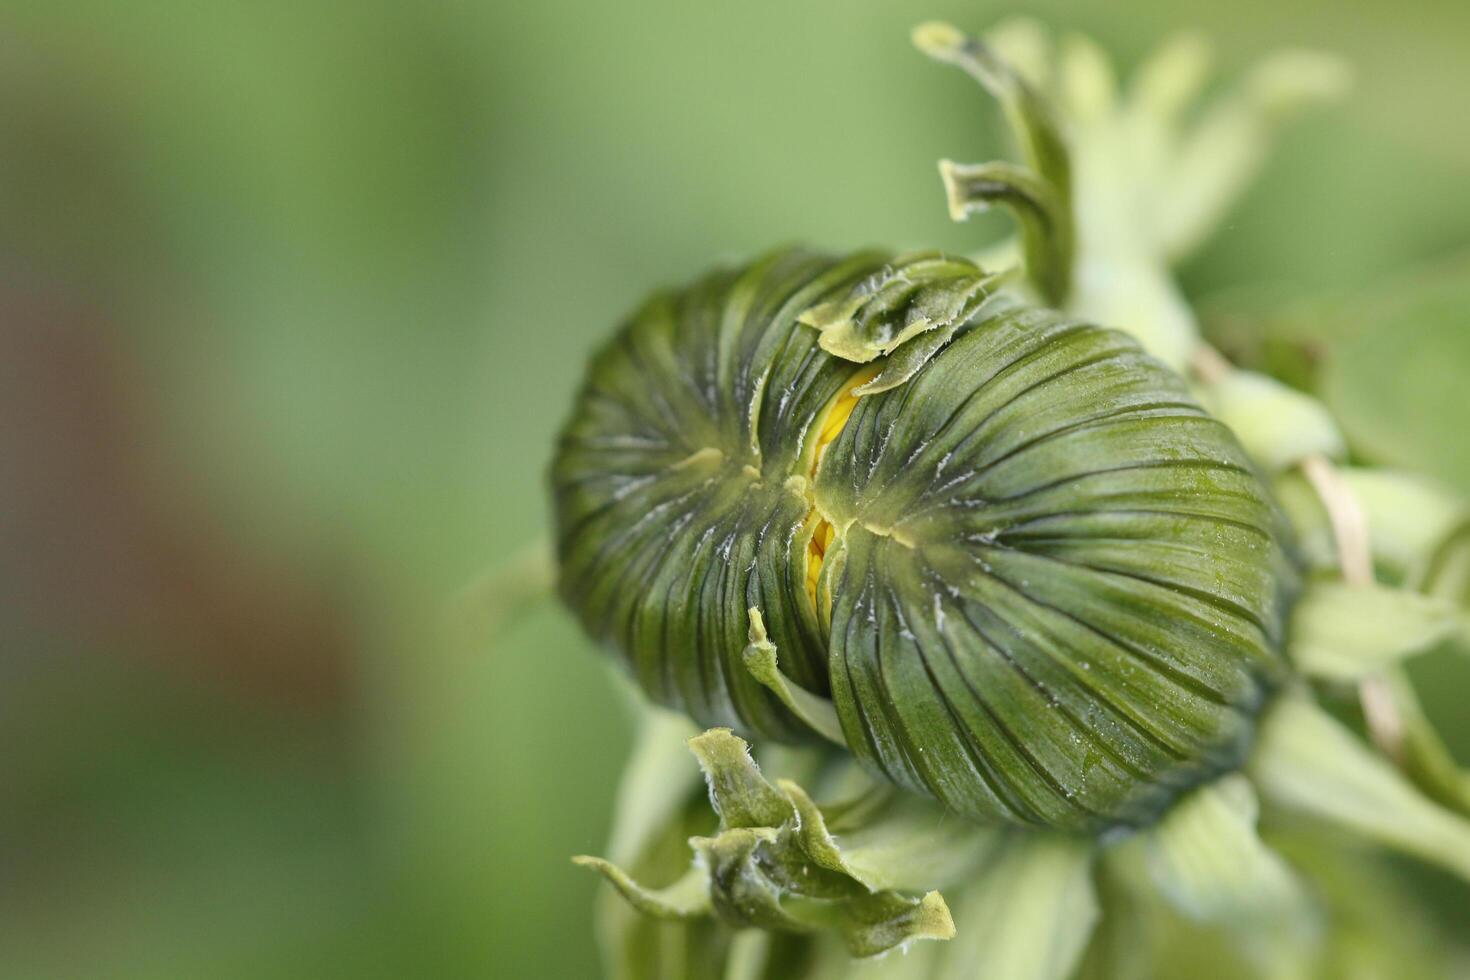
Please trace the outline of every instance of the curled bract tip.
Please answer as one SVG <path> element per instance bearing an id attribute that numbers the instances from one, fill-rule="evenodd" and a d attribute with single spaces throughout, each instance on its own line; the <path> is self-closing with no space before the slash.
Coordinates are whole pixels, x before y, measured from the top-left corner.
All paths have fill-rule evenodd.
<path id="1" fill-rule="evenodd" d="M 835 931 L 852 957 L 870 957 L 917 940 L 949 940 L 957 931 L 948 906 L 937 890 L 920 895 L 897 890 L 908 850 L 893 843 L 908 839 L 924 853 L 933 853 L 944 866 L 962 874 L 972 870 L 992 832 L 982 827 L 947 824 L 933 805 L 912 801 L 897 806 L 868 805 L 859 812 L 841 806 L 828 815 L 793 781 L 768 782 L 751 757 L 747 743 L 726 729 L 713 729 L 688 740 L 708 780 L 711 800 L 720 820 L 716 833 L 687 838 L 695 859 L 678 879 L 662 887 L 648 887 L 608 860 L 583 856 L 572 860 L 601 874 L 635 910 L 655 918 L 674 921 L 715 917 L 736 928 L 756 928 L 801 933 Z M 840 821 L 847 840 L 843 844 L 827 829 L 832 820 Z"/>
<path id="2" fill-rule="evenodd" d="M 948 213 L 951 220 L 957 222 L 967 220 L 971 212 L 976 210 L 971 202 L 965 198 L 959 187 L 957 172 L 960 165 L 948 158 L 944 158 L 939 161 L 938 166 L 946 194 Z"/>
<path id="3" fill-rule="evenodd" d="M 707 871 L 699 867 L 694 867 L 677 881 L 661 890 L 643 887 L 615 864 L 595 856 L 579 855 L 572 858 L 573 864 L 593 870 L 609 882 L 633 908 L 645 915 L 664 920 L 683 920 L 707 915 L 710 911 L 710 897 Z"/>
<path id="4" fill-rule="evenodd" d="M 920 51 L 933 58 L 944 60 L 952 58 L 966 43 L 968 39 L 966 34 L 950 23 L 936 20 L 923 22 L 915 27 L 911 33 L 912 42 Z"/>
<path id="5" fill-rule="evenodd" d="M 836 711 L 830 700 L 813 694 L 790 682 L 780 670 L 777 648 L 769 641 L 760 611 L 753 607 L 748 612 L 750 622 L 749 643 L 743 654 L 745 666 L 754 678 L 774 694 L 797 717 L 813 730 L 834 744 L 846 746 Z"/>
<path id="6" fill-rule="evenodd" d="M 950 910 L 942 895 L 937 891 L 930 891 L 922 897 L 915 914 L 916 928 L 913 933 L 913 938 L 925 938 L 945 941 L 955 938 L 956 930 Z"/>

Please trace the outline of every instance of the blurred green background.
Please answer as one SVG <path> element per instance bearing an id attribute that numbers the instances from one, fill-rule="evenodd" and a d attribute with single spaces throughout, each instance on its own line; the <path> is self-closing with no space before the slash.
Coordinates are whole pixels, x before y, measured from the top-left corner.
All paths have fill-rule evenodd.
<path id="1" fill-rule="evenodd" d="M 754 0 L 745 3 L 300 0 L 0 3 L 0 938 L 0 977 L 594 977 L 590 876 L 566 858 L 600 848 L 628 726 L 606 672 L 567 618 L 548 605 L 523 618 L 493 649 L 444 642 L 444 604 L 466 581 L 546 533 L 545 462 L 587 353 L 645 290 L 780 242 L 976 248 L 1003 223 L 948 224 L 934 160 L 985 160 L 1003 152 L 986 98 L 960 75 L 931 66 L 907 46 L 911 24 L 938 16 L 978 30 L 1018 8 L 952 0 Z M 1306 44 L 1346 54 L 1360 73 L 1354 98 L 1290 131 L 1262 182 L 1183 277 L 1228 346 L 1264 358 L 1263 322 L 1321 373 L 1366 456 L 1426 468 L 1470 493 L 1470 295 L 1459 250 L 1470 242 L 1469 4 L 1410 0 L 1050 3 L 1023 11 L 1097 36 L 1128 65 L 1168 31 L 1199 27 L 1216 40 L 1225 77 L 1272 47 Z M 1405 301 L 1401 284 L 1429 281 L 1433 302 Z"/>

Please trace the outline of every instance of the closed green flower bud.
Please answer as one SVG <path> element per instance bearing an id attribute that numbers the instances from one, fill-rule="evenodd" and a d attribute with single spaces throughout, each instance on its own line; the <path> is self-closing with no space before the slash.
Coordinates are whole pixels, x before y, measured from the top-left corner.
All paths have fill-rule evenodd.
<path id="1" fill-rule="evenodd" d="M 706 724 L 778 740 L 802 740 L 813 730 L 746 668 L 749 610 L 759 610 L 787 680 L 809 698 L 830 698 L 846 746 L 872 769 L 963 814 L 1067 829 L 1149 822 L 1180 792 L 1240 764 L 1277 659 L 1286 575 L 1269 498 L 1232 434 L 1192 400 L 1183 381 L 1122 335 L 991 294 L 994 280 L 971 263 L 935 255 L 827 257 L 785 251 L 649 301 L 594 360 L 553 464 L 562 593 L 590 633 L 624 660 L 647 695 Z"/>

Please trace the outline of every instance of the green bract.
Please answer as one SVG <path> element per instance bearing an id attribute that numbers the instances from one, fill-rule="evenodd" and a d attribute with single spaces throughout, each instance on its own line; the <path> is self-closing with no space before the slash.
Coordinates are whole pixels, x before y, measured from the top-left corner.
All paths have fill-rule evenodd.
<path id="1" fill-rule="evenodd" d="M 1269 498 L 1232 434 L 1193 402 L 1182 379 L 1142 352 L 1133 339 L 992 293 L 993 278 L 968 261 L 932 255 L 831 258 L 786 251 L 651 300 L 595 359 L 554 463 L 562 592 L 592 634 L 626 660 L 643 691 L 706 725 L 728 726 L 757 737 L 799 741 L 813 730 L 746 668 L 750 611 L 758 609 L 787 679 L 805 694 L 831 699 L 847 748 L 895 784 L 931 795 L 962 814 L 1066 829 L 1148 823 L 1180 792 L 1240 763 L 1278 655 L 1286 574 Z"/>

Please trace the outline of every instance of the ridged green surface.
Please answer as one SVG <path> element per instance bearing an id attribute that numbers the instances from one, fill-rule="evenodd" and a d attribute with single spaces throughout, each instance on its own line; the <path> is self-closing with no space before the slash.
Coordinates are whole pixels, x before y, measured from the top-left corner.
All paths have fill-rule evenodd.
<path id="1" fill-rule="evenodd" d="M 967 815 L 1070 828 L 1147 822 L 1178 792 L 1240 761 L 1276 657 L 1284 573 L 1271 504 L 1231 434 L 1192 402 L 1182 382 L 1124 336 L 996 299 L 956 304 L 961 324 L 921 324 L 928 269 L 943 270 L 945 293 L 955 294 L 955 261 L 865 254 L 841 261 L 787 252 L 649 301 L 595 359 L 554 463 L 562 594 L 592 634 L 626 659 L 645 692 L 704 723 L 786 740 L 809 734 L 743 667 L 750 607 L 760 608 L 783 671 L 806 690 L 833 698 L 849 748 L 872 768 Z M 906 383 L 862 398 L 810 483 L 817 420 L 854 379 L 858 366 L 822 349 L 819 329 L 797 319 L 822 303 L 840 305 L 880 348 L 889 323 L 894 337 L 926 348 Z M 812 508 L 835 527 L 815 608 L 806 591 L 807 544 L 816 525 Z M 881 319 L 851 298 L 871 293 L 885 304 Z M 936 327 L 954 336 L 945 347 L 928 343 Z"/>
<path id="2" fill-rule="evenodd" d="M 817 484 L 817 501 L 839 532 L 825 572 L 832 595 L 831 684 L 848 743 L 898 783 L 932 793 L 959 811 L 1058 826 L 1146 820 L 1180 789 L 1240 760 L 1279 629 L 1279 562 L 1269 501 L 1228 431 L 1194 405 L 1181 382 L 1118 333 L 1072 323 L 1048 312 L 1013 309 L 972 326 L 905 388 L 862 402 L 828 454 Z"/>
<path id="3" fill-rule="evenodd" d="M 885 255 L 867 254 L 840 261 L 796 252 L 766 257 L 746 269 L 715 272 L 688 290 L 654 296 L 595 358 L 564 435 L 553 469 L 562 593 L 592 635 L 626 657 L 641 687 L 658 702 L 684 710 L 701 723 L 777 738 L 801 738 L 805 730 L 748 672 L 740 659 L 747 642 L 748 607 L 761 607 L 787 674 L 807 689 L 826 693 L 826 655 L 817 618 L 806 593 L 807 487 L 795 480 L 811 470 L 812 421 L 845 387 L 855 367 L 821 350 L 815 329 L 796 323 L 799 313 L 845 292 L 881 268 Z"/>

